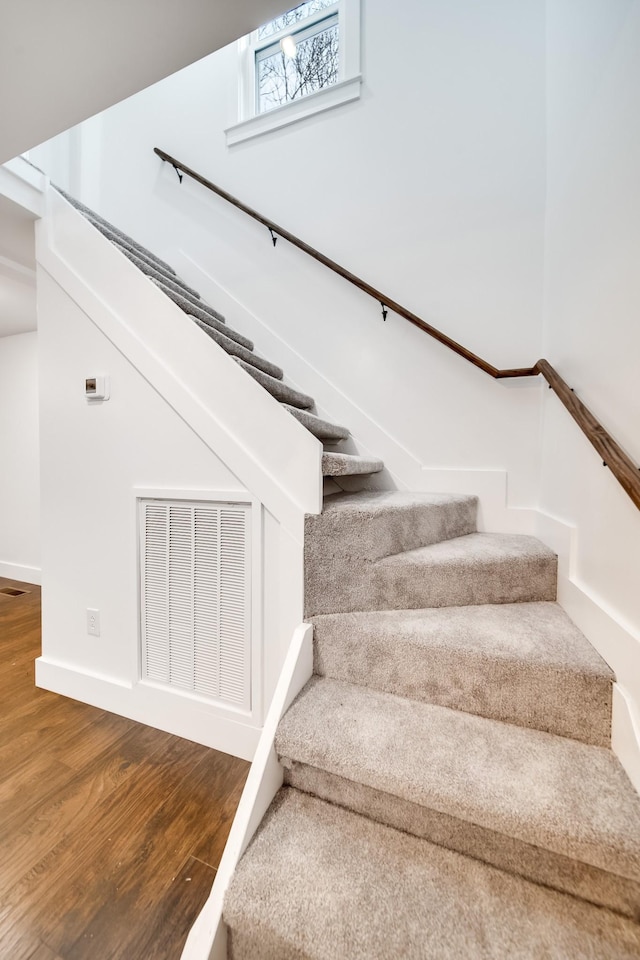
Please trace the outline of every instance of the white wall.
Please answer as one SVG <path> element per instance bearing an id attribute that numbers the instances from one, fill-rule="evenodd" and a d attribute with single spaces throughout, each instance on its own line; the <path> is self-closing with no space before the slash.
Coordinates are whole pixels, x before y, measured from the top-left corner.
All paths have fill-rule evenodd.
<path id="1" fill-rule="evenodd" d="M 635 461 L 640 463 L 640 324 L 640 275 L 637 262 L 640 245 L 640 181 L 637 170 L 640 153 L 640 2 L 636 0 L 556 0 L 548 5 L 548 182 L 544 353 Z M 638 573 L 640 569 L 640 514 L 552 395 L 545 403 L 541 489 L 541 507 L 578 530 L 572 568 L 574 582 L 611 615 L 612 619 L 592 636 L 618 674 L 618 680 L 640 705 L 640 608 L 638 602 Z"/>
<path id="2" fill-rule="evenodd" d="M 151 153 L 158 144 L 368 280 L 498 366 L 533 364 L 540 354 L 544 215 L 544 4 L 539 0 L 443 3 L 409 0 L 392 10 L 381 0 L 363 2 L 363 82 L 361 100 L 228 149 L 223 130 L 234 118 L 237 89 L 236 49 L 232 45 L 102 115 L 100 182 L 77 184 L 106 216 L 189 271 L 181 249 L 232 295 L 241 322 L 252 322 L 242 307 L 257 317 L 250 332 L 263 352 L 283 364 L 290 378 L 315 395 L 321 411 L 351 426 L 359 448 L 383 456 L 398 485 L 476 488 L 470 468 L 496 480 L 498 495 L 503 497 L 507 470 L 510 505 L 527 508 L 535 503 L 539 425 L 539 384 L 519 388 L 493 382 L 393 315 L 383 325 L 378 305 L 280 242 L 274 252 L 267 231 L 186 181 L 179 187 L 174 173 Z M 195 271 L 194 277 L 213 300 L 217 288 Z"/>
<path id="3" fill-rule="evenodd" d="M 0 448 L 1 454 L 0 483 L 0 575 L 35 583 L 40 583 L 40 505 L 37 340 L 35 332 L 0 338 Z"/>

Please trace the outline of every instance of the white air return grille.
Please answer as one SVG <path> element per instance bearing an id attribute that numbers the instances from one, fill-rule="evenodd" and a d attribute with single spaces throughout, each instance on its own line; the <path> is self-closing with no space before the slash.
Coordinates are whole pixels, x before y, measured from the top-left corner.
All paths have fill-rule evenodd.
<path id="1" fill-rule="evenodd" d="M 144 678 L 219 700 L 249 710 L 250 705 L 250 506 L 245 504 L 195 503 L 172 501 L 142 500 L 141 505 L 141 557 L 142 669 Z"/>

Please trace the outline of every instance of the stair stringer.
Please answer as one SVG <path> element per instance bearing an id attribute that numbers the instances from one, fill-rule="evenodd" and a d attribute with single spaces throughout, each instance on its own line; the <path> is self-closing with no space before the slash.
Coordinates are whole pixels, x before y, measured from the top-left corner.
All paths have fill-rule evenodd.
<path id="1" fill-rule="evenodd" d="M 236 867 L 270 805 L 283 783 L 284 770 L 277 756 L 274 744 L 277 728 L 283 716 L 311 677 L 313 672 L 313 625 L 303 622 L 294 632 L 254 758 L 213 885 L 210 895 L 189 933 L 182 955 L 180 960 L 227 960 L 227 930 L 222 917 L 224 897 Z"/>
<path id="2" fill-rule="evenodd" d="M 290 533 L 301 540 L 304 514 L 320 512 L 322 503 L 321 444 L 238 366 L 214 341 L 204 337 L 198 327 L 148 280 L 51 187 L 46 193 L 46 214 L 36 229 L 36 256 L 38 264 L 70 295 L 91 321 L 131 363 Z"/>

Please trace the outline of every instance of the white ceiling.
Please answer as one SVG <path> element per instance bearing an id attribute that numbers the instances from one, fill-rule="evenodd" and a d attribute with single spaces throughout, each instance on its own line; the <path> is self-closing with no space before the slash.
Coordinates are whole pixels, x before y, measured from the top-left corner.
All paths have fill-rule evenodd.
<path id="1" fill-rule="evenodd" d="M 3 0 L 0 33 L 0 164 L 14 157 L 231 42 L 292 5 L 290 0 L 47 0 Z"/>

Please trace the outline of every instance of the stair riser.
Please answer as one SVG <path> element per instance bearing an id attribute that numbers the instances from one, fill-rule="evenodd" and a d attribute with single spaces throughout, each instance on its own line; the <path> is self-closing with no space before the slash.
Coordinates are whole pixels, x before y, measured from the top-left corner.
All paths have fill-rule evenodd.
<path id="1" fill-rule="evenodd" d="M 462 606 L 480 604 L 495 604 L 555 600 L 557 589 L 557 562 L 556 558 L 542 559 L 510 558 L 504 562 L 483 562 L 479 564 L 467 564 L 463 562 L 446 566 L 412 564 L 375 567 L 372 572 L 372 584 L 378 609 L 411 609 L 429 607 Z"/>
<path id="2" fill-rule="evenodd" d="M 201 301 L 200 305 L 196 305 L 174 290 L 158 281 L 158 288 L 188 315 L 197 319 L 243 346 L 251 352 L 254 348 L 254 344 L 247 338 L 227 326 L 223 317 L 210 307 Z"/>
<path id="3" fill-rule="evenodd" d="M 327 512 L 305 517 L 305 615 L 383 608 L 385 604 L 370 606 L 375 602 L 374 571 L 373 561 L 392 555 L 475 532 L 477 520 L 477 497 L 448 500 L 432 504 L 420 504 L 367 512 L 356 511 L 352 514 Z"/>
<path id="4" fill-rule="evenodd" d="M 441 502 L 398 506 L 391 505 L 384 509 L 367 511 L 341 512 L 327 512 L 317 515 L 308 515 L 305 519 L 305 562 L 311 564 L 322 559 L 341 558 L 348 561 L 373 561 L 409 550 L 462 536 L 476 531 L 477 521 L 477 497 L 445 499 Z"/>
<path id="5" fill-rule="evenodd" d="M 183 281 L 174 273 L 169 272 L 155 261 L 146 256 L 134 245 L 111 235 L 98 225 L 94 223 L 103 235 L 107 237 L 125 256 L 130 257 L 142 270 L 142 265 L 152 271 L 149 275 L 164 282 L 170 282 L 183 291 L 185 295 L 197 302 L 200 302 L 200 295 L 192 288 Z"/>
<path id="6" fill-rule="evenodd" d="M 279 938 L 271 930 L 262 928 L 256 929 L 230 929 L 227 936 L 227 960 L 257 960 L 261 958 L 268 960 L 300 960 L 300 953 L 296 943 L 289 944 Z"/>
<path id="7" fill-rule="evenodd" d="M 339 478 L 363 476 L 368 476 L 381 472 L 384 468 L 383 462 L 377 459 L 357 456 L 342 453 L 330 452 L 324 452 L 322 459 L 322 471 L 324 476 Z"/>
<path id="8" fill-rule="evenodd" d="M 304 394 L 303 394 L 279 380 L 272 378 L 258 370 L 253 366 L 247 364 L 236 357 L 237 362 L 278 401 L 303 409 L 309 409 L 314 406 L 314 399 Z"/>
<path id="9" fill-rule="evenodd" d="M 349 438 L 349 431 L 345 428 L 328 422 L 297 408 L 285 404 L 285 406 L 292 415 L 315 436 L 323 442 L 334 444 Z"/>
<path id="10" fill-rule="evenodd" d="M 322 614 L 370 610 L 409 609 L 556 600 L 557 562 L 555 558 L 544 559 L 510 558 L 508 564 L 508 577 L 505 579 L 506 565 L 493 562 L 440 566 L 397 564 L 393 566 L 359 563 L 354 558 L 346 559 L 337 557 L 332 560 L 310 560 L 305 563 L 305 614 L 306 618 Z"/>
<path id="11" fill-rule="evenodd" d="M 184 284 L 178 277 L 170 276 L 133 253 L 124 247 L 116 244 L 121 253 L 128 259 L 143 273 L 150 278 L 160 282 L 172 290 L 188 299 L 192 300 L 194 304 L 198 304 L 200 300 L 199 296 L 196 291 Z"/>
<path id="12" fill-rule="evenodd" d="M 522 842 L 460 819 L 323 771 L 315 767 L 281 758 L 285 771 L 285 783 L 300 790 L 379 822 L 499 868 L 506 872 L 612 910 L 636 920 L 640 921 L 640 884 L 634 882 L 589 865 Z"/>
<path id="13" fill-rule="evenodd" d="M 314 673 L 320 675 L 420 701 L 547 732 L 603 747 L 610 746 L 612 683 L 609 679 L 534 665 L 524 660 L 515 661 L 466 655 L 443 647 L 420 647 L 400 637 L 368 635 L 365 641 L 357 633 L 350 635 L 337 618 L 327 625 L 321 620 L 314 625 Z"/>
<path id="14" fill-rule="evenodd" d="M 445 566 L 406 563 L 389 566 L 380 565 L 373 570 L 372 582 L 379 609 L 404 609 L 555 600 L 557 588 L 557 558 L 516 558 L 510 557 L 503 561 L 485 561 L 469 564 L 463 561 Z"/>

